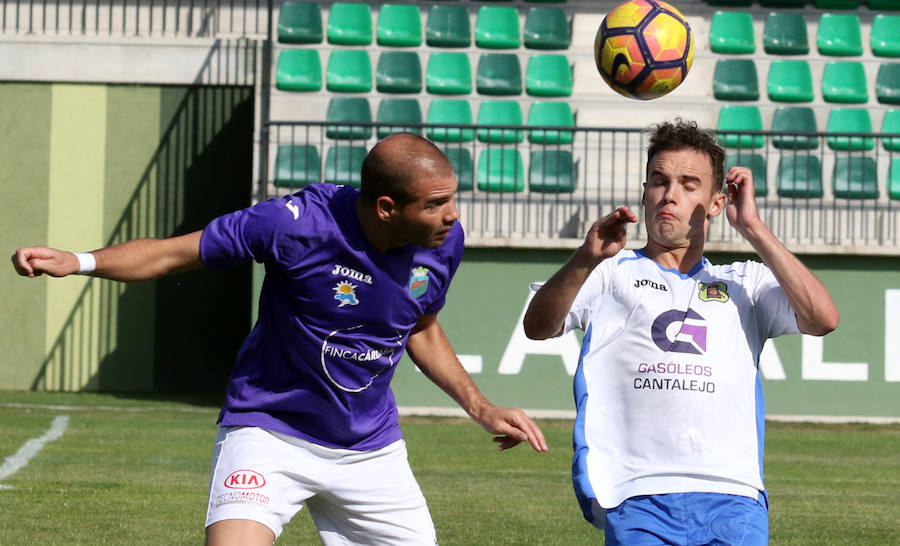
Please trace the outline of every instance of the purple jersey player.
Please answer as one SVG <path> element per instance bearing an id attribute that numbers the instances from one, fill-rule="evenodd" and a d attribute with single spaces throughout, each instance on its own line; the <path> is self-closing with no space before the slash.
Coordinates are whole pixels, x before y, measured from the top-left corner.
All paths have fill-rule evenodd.
<path id="1" fill-rule="evenodd" d="M 20 248 L 12 258 L 17 272 L 24 276 L 86 274 L 121 281 L 139 281 L 205 266 L 219 268 L 251 260 L 265 263 L 266 275 L 259 301 L 259 320 L 241 348 L 228 388 L 213 456 L 207 516 L 207 544 L 271 544 L 294 514 L 306 505 L 325 544 L 433 544 L 437 541 L 425 500 L 411 472 L 397 419 L 397 408 L 389 383 L 404 348 L 423 373 L 450 395 L 506 449 L 527 440 L 537 452 L 548 448 L 539 428 L 520 410 L 490 405 L 461 366 L 436 318 L 463 252 L 463 236 L 454 199 L 457 183 L 450 162 L 434 145 L 418 136 L 402 133 L 383 139 L 363 161 L 361 190 L 322 184 L 218 218 L 201 231 L 167 239 L 140 239 L 87 253 L 71 253 L 43 247 Z"/>

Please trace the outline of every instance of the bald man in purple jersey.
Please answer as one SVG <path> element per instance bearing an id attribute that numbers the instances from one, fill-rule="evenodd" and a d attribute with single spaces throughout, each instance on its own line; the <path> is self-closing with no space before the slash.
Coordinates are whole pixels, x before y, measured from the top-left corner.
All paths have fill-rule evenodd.
<path id="1" fill-rule="evenodd" d="M 43 247 L 20 248 L 11 259 L 21 276 L 85 274 L 120 281 L 141 281 L 202 267 L 221 268 L 253 259 L 265 264 L 266 276 L 260 295 L 258 321 L 240 349 L 219 419 L 220 429 L 214 451 L 207 516 L 207 544 L 271 544 L 294 514 L 307 505 L 324 544 L 433 544 L 437 541 L 427 506 L 409 467 L 397 417 L 397 408 L 389 383 L 404 349 L 425 375 L 453 398 L 506 449 L 526 440 L 539 453 L 548 450 L 539 427 L 521 410 L 494 406 L 481 394 L 456 357 L 436 317 L 463 252 L 463 236 L 454 199 L 457 182 L 449 161 L 430 141 L 403 132 L 384 139 L 374 147 L 363 162 L 361 189 L 321 184 L 217 218 L 201 231 L 166 239 L 139 239 L 87 253 L 74 253 Z"/>

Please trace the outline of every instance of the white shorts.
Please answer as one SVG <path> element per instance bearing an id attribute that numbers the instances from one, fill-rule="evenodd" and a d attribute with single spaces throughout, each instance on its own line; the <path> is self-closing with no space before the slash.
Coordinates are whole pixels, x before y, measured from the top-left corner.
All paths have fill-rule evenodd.
<path id="1" fill-rule="evenodd" d="M 219 431 L 213 454 L 206 526 L 226 519 L 246 519 L 256 521 L 270 528 L 277 539 L 290 519 L 306 505 L 314 521 L 323 544 L 412 545 L 437 545 L 434 527 L 423 495 L 409 467 L 405 442 L 400 440 L 384 448 L 372 451 L 357 451 L 324 447 L 301 439 L 253 427 L 222 427 Z"/>

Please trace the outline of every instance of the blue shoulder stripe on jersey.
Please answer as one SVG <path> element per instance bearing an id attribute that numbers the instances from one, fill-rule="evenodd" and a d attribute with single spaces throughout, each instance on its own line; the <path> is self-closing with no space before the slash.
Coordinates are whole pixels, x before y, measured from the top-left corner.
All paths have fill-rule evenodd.
<path id="1" fill-rule="evenodd" d="M 708 262 L 705 256 L 687 273 L 682 273 L 676 269 L 668 268 L 662 266 L 658 263 L 654 262 L 660 270 L 676 274 L 683 279 L 689 278 L 701 270 Z M 644 249 L 634 249 L 635 257 L 630 257 L 620 258 L 616 265 L 618 265 L 626 261 L 636 260 L 644 258 L 649 259 Z"/>
<path id="2" fill-rule="evenodd" d="M 585 333 L 573 385 L 573 389 L 577 412 L 573 430 L 573 442 L 574 454 L 572 466 L 572 477 L 575 493 L 585 519 L 593 524 L 592 507 L 591 500 L 597 498 L 589 480 L 587 464 L 588 447 L 585 435 L 585 414 L 588 395 L 583 369 L 584 358 L 590 346 L 592 328 L 590 324 Z"/>

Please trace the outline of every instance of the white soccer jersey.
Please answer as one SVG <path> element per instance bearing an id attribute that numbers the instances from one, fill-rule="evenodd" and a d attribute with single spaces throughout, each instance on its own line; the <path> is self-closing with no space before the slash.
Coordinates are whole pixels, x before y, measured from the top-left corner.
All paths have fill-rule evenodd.
<path id="1" fill-rule="evenodd" d="M 711 492 L 756 497 L 764 490 L 762 466 L 764 406 L 758 362 L 765 339 L 799 331 L 794 312 L 769 268 L 759 262 L 738 262 L 728 265 L 712 265 L 704 258 L 687 274 L 660 266 L 641 251 L 624 250 L 603 262 L 591 273 L 575 299 L 566 320 L 565 331 L 578 328 L 586 331 L 575 381 L 576 413 L 573 482 L 586 519 L 593 521 L 591 506 L 613 508 L 632 496 L 684 492 Z"/>

